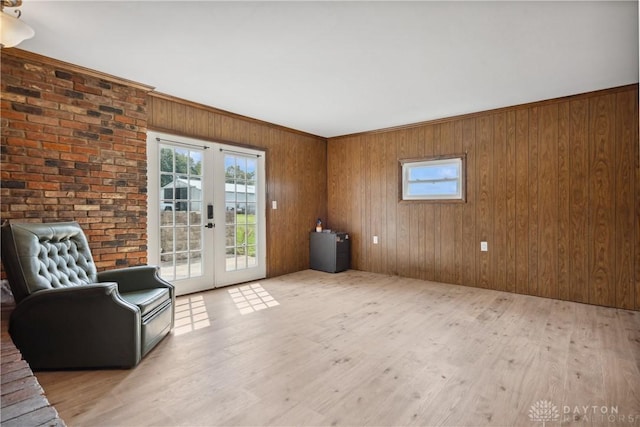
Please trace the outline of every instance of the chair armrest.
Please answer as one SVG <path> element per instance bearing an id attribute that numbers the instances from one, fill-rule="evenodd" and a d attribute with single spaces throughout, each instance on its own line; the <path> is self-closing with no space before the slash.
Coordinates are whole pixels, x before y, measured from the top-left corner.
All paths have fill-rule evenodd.
<path id="1" fill-rule="evenodd" d="M 43 304 L 54 303 L 58 304 L 63 300 L 69 300 L 87 298 L 97 298 L 104 297 L 108 299 L 120 301 L 128 306 L 134 306 L 119 297 L 118 288 L 118 282 L 106 282 L 96 283 L 78 286 L 72 286 L 47 289 L 36 292 L 30 295 L 24 300 L 26 304 L 19 303 L 15 310 L 23 310 L 34 304 Z"/>
<path id="2" fill-rule="evenodd" d="M 159 269 L 157 266 L 144 265 L 99 272 L 98 277 L 98 282 L 117 282 L 119 291 L 122 292 L 130 292 L 148 289 L 152 288 L 165 287 L 170 289 L 173 296 L 174 292 L 174 286 L 166 281 L 159 277 L 158 273 Z"/>
<path id="3" fill-rule="evenodd" d="M 34 370 L 45 369 L 112 367 L 134 367 L 140 360 L 141 314 L 139 308 L 123 300 L 119 294 L 117 283 L 109 282 L 72 287 L 48 289 L 36 292 L 18 303 L 11 315 L 9 327 L 9 331 L 16 345 Z"/>

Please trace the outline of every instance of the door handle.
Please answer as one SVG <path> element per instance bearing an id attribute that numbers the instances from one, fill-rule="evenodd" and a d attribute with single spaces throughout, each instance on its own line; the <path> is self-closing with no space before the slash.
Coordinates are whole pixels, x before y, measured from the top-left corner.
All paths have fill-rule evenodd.
<path id="1" fill-rule="evenodd" d="M 208 228 L 214 228 L 214 224 L 210 222 L 206 224 L 205 227 Z"/>

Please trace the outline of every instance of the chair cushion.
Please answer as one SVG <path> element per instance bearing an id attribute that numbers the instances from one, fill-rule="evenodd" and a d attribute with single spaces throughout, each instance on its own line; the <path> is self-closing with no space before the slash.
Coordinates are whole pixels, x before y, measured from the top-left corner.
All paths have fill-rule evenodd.
<path id="1" fill-rule="evenodd" d="M 164 305 L 168 301 L 171 299 L 170 290 L 167 288 L 153 288 L 144 290 L 122 293 L 119 295 L 126 301 L 139 307 L 141 311 L 141 316 L 144 317 L 148 314 L 153 312 L 157 308 Z"/>
<path id="2" fill-rule="evenodd" d="M 85 234 L 77 222 L 62 222 L 60 223 L 7 223 L 2 226 L 2 258 L 12 290 L 17 302 L 21 301 L 32 293 L 47 289 L 84 285 L 97 282 L 97 276 L 96 269 Z"/>

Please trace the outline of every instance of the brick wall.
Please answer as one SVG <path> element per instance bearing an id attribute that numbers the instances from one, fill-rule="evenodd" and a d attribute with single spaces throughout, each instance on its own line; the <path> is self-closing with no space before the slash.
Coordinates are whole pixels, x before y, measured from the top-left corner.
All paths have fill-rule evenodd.
<path id="1" fill-rule="evenodd" d="M 42 222 L 78 221 L 84 228 L 99 270 L 146 263 L 147 226 L 146 95 L 151 88 L 103 75 L 15 49 L 2 50 L 1 65 L 1 147 L 0 216 L 2 220 Z"/>

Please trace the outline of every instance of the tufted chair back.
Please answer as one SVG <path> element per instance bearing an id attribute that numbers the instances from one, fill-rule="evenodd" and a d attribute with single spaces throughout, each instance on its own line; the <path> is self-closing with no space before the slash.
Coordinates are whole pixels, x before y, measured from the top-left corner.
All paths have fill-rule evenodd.
<path id="1" fill-rule="evenodd" d="M 30 223 L 26 224 L 3 224 L 2 229 L 2 257 L 14 297 L 17 303 L 33 293 L 46 289 L 85 285 L 97 282 L 97 271 L 85 235 L 78 222 L 62 222 L 53 224 Z"/>

